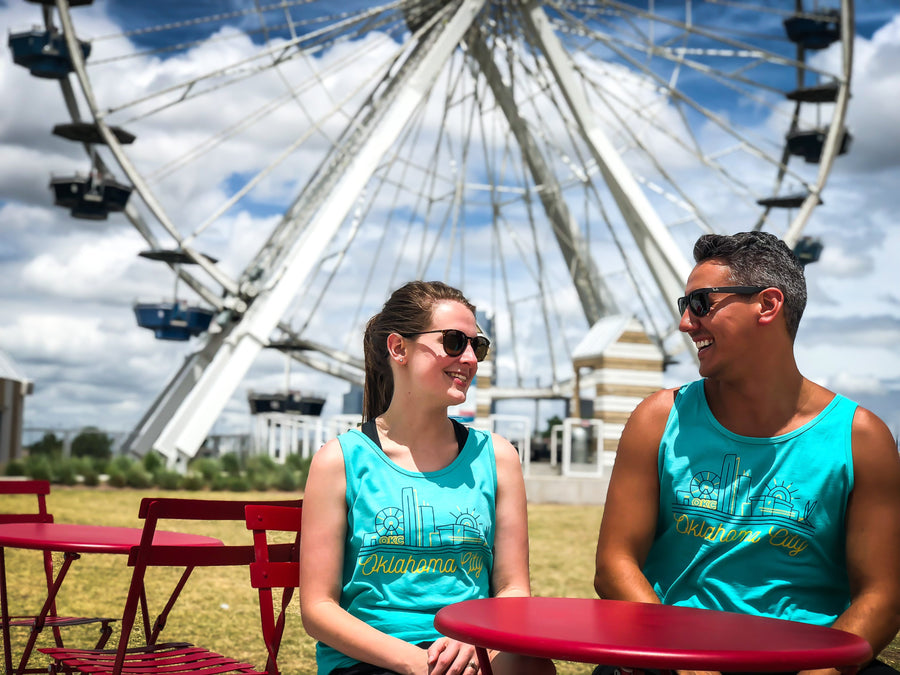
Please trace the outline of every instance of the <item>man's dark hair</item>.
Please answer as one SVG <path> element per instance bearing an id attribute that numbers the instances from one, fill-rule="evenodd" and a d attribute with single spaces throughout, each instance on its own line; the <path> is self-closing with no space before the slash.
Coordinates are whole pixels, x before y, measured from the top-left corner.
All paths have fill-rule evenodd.
<path id="1" fill-rule="evenodd" d="M 736 285 L 747 285 L 775 287 L 781 290 L 785 299 L 784 309 L 787 330 L 792 341 L 796 336 L 807 301 L 807 290 L 803 266 L 787 244 L 773 234 L 764 232 L 742 232 L 731 235 L 708 234 L 700 237 L 695 244 L 693 253 L 696 263 L 712 260 L 718 261 L 730 268 L 729 283 Z"/>

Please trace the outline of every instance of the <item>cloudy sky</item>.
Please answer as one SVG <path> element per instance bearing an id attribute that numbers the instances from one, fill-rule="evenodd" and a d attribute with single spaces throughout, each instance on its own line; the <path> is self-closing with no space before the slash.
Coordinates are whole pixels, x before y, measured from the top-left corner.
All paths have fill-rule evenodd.
<path id="1" fill-rule="evenodd" d="M 203 98 L 171 105 L 186 89 L 173 89 L 168 98 L 134 104 L 145 91 L 158 91 L 257 52 L 263 37 L 245 18 L 218 24 L 184 24 L 168 41 L 191 40 L 191 46 L 165 52 L 152 52 L 163 43 L 162 33 L 131 30 L 189 21 L 188 11 L 223 13 L 241 3 L 185 3 L 162 1 L 145 10 L 143 3 L 97 2 L 95 7 L 73 10 L 79 35 L 92 38 L 91 76 L 102 107 L 132 101 L 130 109 L 109 114 L 142 133 L 128 153 L 184 234 L 204 222 L 260 168 L 260 157 L 274 158 L 304 133 L 308 138 L 296 153 L 276 165 L 250 196 L 196 237 L 233 278 L 240 273 L 320 159 L 322 150 L 338 137 L 347 117 L 328 111 L 353 109 L 381 63 L 388 62 L 399 39 L 372 34 L 326 50 L 309 61 L 231 89 L 230 99 Z M 57 82 L 30 76 L 4 49 L 0 55 L 0 153 L 0 279 L 0 347 L 35 386 L 26 404 L 26 427 L 64 429 L 93 425 L 115 432 L 129 432 L 197 342 L 161 342 L 135 324 L 131 303 L 186 295 L 164 267 L 136 255 L 148 245 L 119 213 L 104 221 L 77 221 L 52 203 L 49 178 L 87 170 L 84 149 L 49 133 L 54 125 L 69 119 Z M 900 87 L 900 12 L 893 1 L 858 2 L 852 93 L 847 125 L 853 136 L 851 151 L 837 160 L 824 194 L 824 205 L 815 211 L 806 231 L 826 243 L 821 260 L 807 269 L 811 300 L 798 339 L 798 358 L 805 375 L 855 399 L 883 416 L 896 435 L 900 429 L 900 232 L 897 222 L 900 178 L 900 108 L 892 96 Z M 386 242 L 362 228 L 358 246 L 383 256 L 381 277 L 360 264 L 351 275 L 342 266 L 332 281 L 337 290 L 319 305 L 314 300 L 315 281 L 289 320 L 293 327 L 308 326 L 305 335 L 359 355 L 359 329 L 338 329 L 338 316 L 354 316 L 357 326 L 377 305 L 375 298 L 362 303 L 360 288 L 371 288 L 380 299 L 405 276 L 398 261 L 415 262 L 434 254 L 426 244 L 397 237 Z M 497 245 L 485 229 L 471 228 L 468 243 L 446 262 L 437 260 L 429 272 L 464 287 L 476 303 L 502 314 L 490 263 L 473 252 Z M 246 391 L 279 388 L 284 378 L 284 361 L 276 354 L 264 353 L 239 387 L 213 431 L 249 431 Z M 294 365 L 291 386 L 326 394 L 329 413 L 338 413 L 348 383 Z M 40 7 L 29 2 L 0 2 L 0 24 L 13 34 L 41 22 Z M 648 126 L 645 136 L 661 156 L 688 174 L 693 167 Z M 728 198 L 711 190 L 706 201 L 720 230 L 731 231 Z M 632 76 L 611 96 L 646 97 L 645 108 L 653 108 L 652 91 Z M 192 158 L 186 148 L 202 151 L 210 127 L 236 130 L 201 159 Z M 265 123 L 241 130 L 244 101 L 260 110 L 271 104 Z M 516 367 L 539 380 L 543 350 L 538 347 Z M 667 385 L 696 376 L 689 358 L 666 372 Z M 312 83 L 294 89 L 289 106 L 274 107 L 284 96 L 279 78 Z M 426 180 L 427 162 L 419 161 L 419 176 L 383 174 L 386 184 Z M 439 113 L 425 111 L 433 125 L 421 125 L 419 142 L 440 135 Z M 387 213 L 388 192 L 358 211 L 358 221 L 371 212 Z M 832 69 L 840 53 L 835 47 L 812 56 L 825 70 Z M 760 112 L 735 105 L 728 111 L 733 122 Z M 774 123 L 767 113 L 751 125 L 762 132 Z M 587 326 L 577 325 L 563 330 L 574 343 Z M 337 252 L 316 269 L 326 279 Z M 631 293 L 624 282 L 612 289 L 620 301 Z M 575 299 L 561 292 L 556 299 L 563 309 Z M 520 323 L 517 331 L 527 344 L 531 328 Z M 656 118 L 678 124 L 670 108 Z M 727 2 L 714 20 L 728 23 Z M 309 124 L 297 131 L 298 108 Z M 680 86 L 703 88 L 683 75 Z M 512 235 L 504 244 L 511 248 L 520 244 Z"/>

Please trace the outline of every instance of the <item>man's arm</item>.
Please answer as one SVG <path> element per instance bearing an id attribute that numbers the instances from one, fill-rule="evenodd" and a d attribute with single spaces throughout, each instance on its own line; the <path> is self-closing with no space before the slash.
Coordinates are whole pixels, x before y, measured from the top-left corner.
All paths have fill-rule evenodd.
<path id="1" fill-rule="evenodd" d="M 860 635 L 869 641 L 875 655 L 888 645 L 900 629 L 900 456 L 889 429 L 876 415 L 863 408 L 858 408 L 854 418 L 852 436 L 854 485 L 848 504 L 846 519 L 846 558 L 851 594 L 851 605 L 832 626 Z"/>
<path id="2" fill-rule="evenodd" d="M 662 390 L 646 398 L 634 411 L 628 421 L 619 442 L 615 464 L 611 476 L 598 539 L 594 587 L 601 598 L 651 602 L 660 601 L 642 572 L 642 567 L 649 551 L 655 535 L 659 499 L 658 450 L 667 419 L 674 400 L 675 390 Z"/>

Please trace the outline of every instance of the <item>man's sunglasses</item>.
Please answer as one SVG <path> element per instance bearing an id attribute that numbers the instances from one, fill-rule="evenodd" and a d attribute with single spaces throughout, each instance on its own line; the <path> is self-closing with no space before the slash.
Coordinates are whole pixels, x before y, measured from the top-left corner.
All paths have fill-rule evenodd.
<path id="1" fill-rule="evenodd" d="M 709 296 L 710 293 L 730 293 L 742 295 L 751 295 L 762 291 L 769 287 L 757 286 L 726 286 L 722 287 L 713 287 L 696 289 L 688 294 L 677 299 L 677 306 L 680 314 L 684 314 L 685 310 L 689 308 L 694 316 L 699 317 L 703 317 L 707 315 L 711 308 L 711 304 Z"/>
<path id="2" fill-rule="evenodd" d="M 487 357 L 490 346 L 490 341 L 487 337 L 480 335 L 474 337 L 470 337 L 460 330 L 454 329 L 444 329 L 401 334 L 404 337 L 409 338 L 423 334 L 442 333 L 442 345 L 444 350 L 448 356 L 455 357 L 461 355 L 465 350 L 470 341 L 477 361 L 482 361 Z"/>

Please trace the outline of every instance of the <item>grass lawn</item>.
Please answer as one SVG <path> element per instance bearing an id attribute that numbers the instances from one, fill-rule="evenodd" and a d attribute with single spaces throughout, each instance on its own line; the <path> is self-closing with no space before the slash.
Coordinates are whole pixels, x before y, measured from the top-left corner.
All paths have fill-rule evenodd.
<path id="1" fill-rule="evenodd" d="M 258 611 L 255 594 L 249 586 L 246 569 L 200 570 L 195 572 L 173 611 L 163 636 L 172 639 L 189 641 L 262 666 L 266 656 L 258 638 Z M 590 506 L 530 505 L 529 512 L 532 587 L 534 595 L 549 596 L 594 597 L 592 585 L 594 547 L 603 507 Z M 59 612 L 71 615 L 119 617 L 131 574 L 122 556 L 86 554 L 73 565 L 60 594 Z M 54 486 L 47 503 L 57 522 L 67 522 L 140 527 L 136 512 L 141 498 L 160 493 L 156 490 L 69 489 Z M 10 549 L 5 552 L 12 614 L 36 611 L 42 599 L 39 552 Z M 315 674 L 314 642 L 304 633 L 295 599 L 279 661 L 285 675 Z M 210 531 L 205 524 L 186 521 L 170 528 L 215 536 L 228 543 L 246 542 L 248 534 L 240 523 L 219 524 L 217 531 Z M 177 577 L 173 570 L 156 569 L 148 579 L 148 593 L 152 609 L 160 607 L 152 602 L 164 596 Z M 68 627 L 65 633 L 71 645 L 90 645 L 96 636 L 96 626 Z M 164 495 L 197 498 L 244 498 L 258 496 L 253 493 L 191 493 L 168 492 Z M 560 675 L 588 675 L 592 669 L 587 664 L 557 663 Z M 884 657 L 896 668 L 900 663 L 900 640 L 896 640 Z M 17 652 L 25 642 L 26 630 L 15 630 L 12 641 Z M 15 497 L 4 497 L 3 511 L 16 510 Z M 267 499 L 290 498 L 286 493 L 264 493 Z M 49 631 L 45 631 L 39 644 L 50 646 Z M 39 654 L 32 659 L 32 667 L 43 657 Z M 109 646 L 115 645 L 115 633 Z"/>

